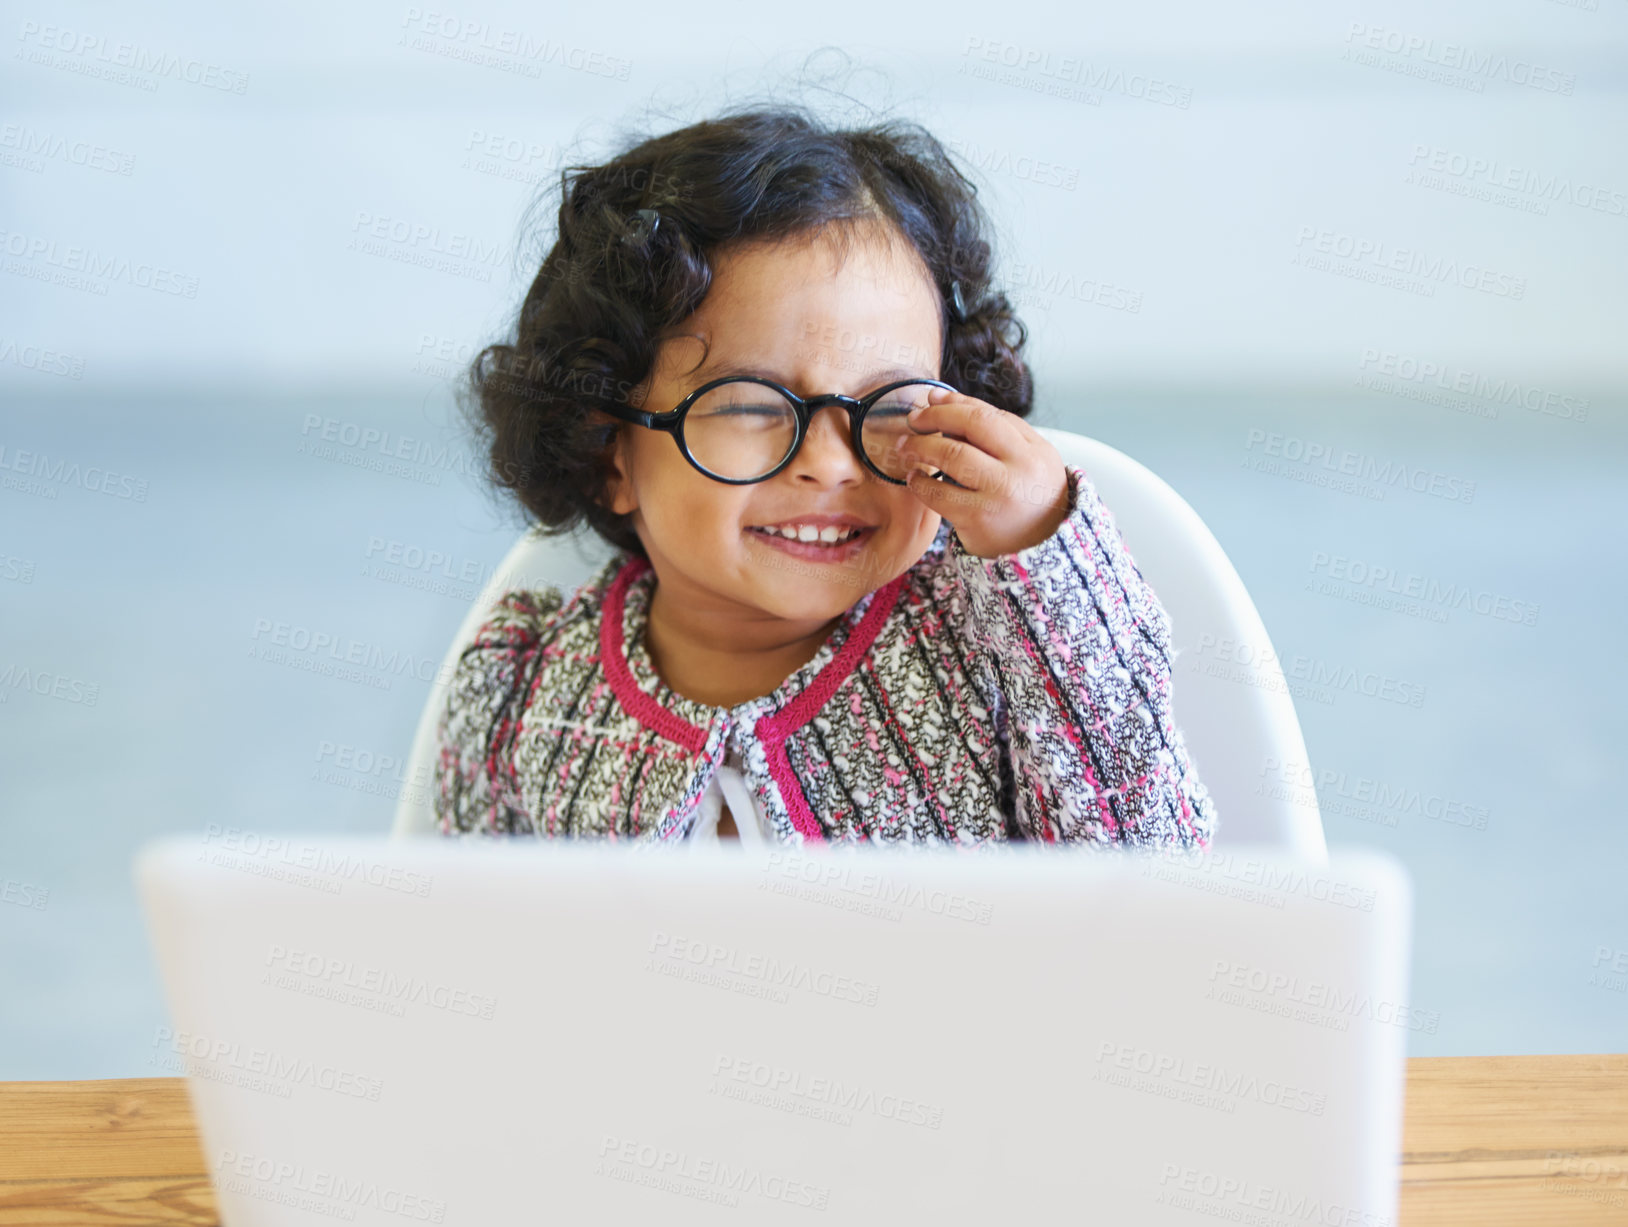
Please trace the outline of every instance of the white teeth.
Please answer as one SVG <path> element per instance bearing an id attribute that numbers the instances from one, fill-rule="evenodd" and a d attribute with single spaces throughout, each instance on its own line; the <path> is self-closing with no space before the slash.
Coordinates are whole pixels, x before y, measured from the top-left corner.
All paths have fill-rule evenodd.
<path id="1" fill-rule="evenodd" d="M 804 542 L 818 542 L 824 544 L 834 544 L 850 539 L 862 530 L 830 526 L 820 529 L 810 525 L 778 527 L 763 527 L 756 530 L 766 533 Z"/>

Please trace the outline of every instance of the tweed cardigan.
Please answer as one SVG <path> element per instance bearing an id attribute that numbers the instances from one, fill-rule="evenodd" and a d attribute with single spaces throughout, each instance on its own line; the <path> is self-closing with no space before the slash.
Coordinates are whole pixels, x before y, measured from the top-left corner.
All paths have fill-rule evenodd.
<path id="1" fill-rule="evenodd" d="M 644 631 L 656 576 L 645 557 L 621 550 L 569 596 L 555 588 L 511 590 L 499 599 L 454 668 L 439 730 L 433 806 L 442 835 L 535 835 L 650 841 L 682 839 L 689 833 L 715 770 L 733 746 L 762 816 L 782 842 L 973 844 L 1004 839 L 1207 848 L 1218 818 L 1172 718 L 1171 624 L 1083 469 L 1069 465 L 1070 514 L 1049 539 L 1016 553 L 985 560 L 967 552 L 947 520 L 924 555 L 904 573 L 863 596 L 844 614 L 814 657 L 770 694 L 726 708 L 693 701 L 667 688 L 645 647 Z"/>

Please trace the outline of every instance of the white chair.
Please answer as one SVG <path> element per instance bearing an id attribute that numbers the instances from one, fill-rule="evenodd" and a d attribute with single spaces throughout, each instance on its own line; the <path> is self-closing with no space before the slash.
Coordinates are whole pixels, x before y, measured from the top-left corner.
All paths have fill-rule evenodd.
<path id="1" fill-rule="evenodd" d="M 1262 620 L 1232 563 L 1200 517 L 1166 482 L 1129 456 L 1099 441 L 1057 428 L 1038 427 L 1068 462 L 1084 469 L 1112 513 L 1136 564 L 1172 618 L 1175 715 L 1194 767 L 1217 806 L 1216 851 L 1252 845 L 1326 864 L 1327 850 L 1315 794 L 1309 786 L 1310 766 L 1294 706 Z M 569 592 L 611 556 L 611 547 L 590 533 L 552 542 L 527 533 L 515 544 L 464 619 L 422 713 L 411 752 L 408 779 L 418 786 L 404 791 L 395 813 L 394 836 L 435 834 L 430 796 L 437 726 L 453 664 L 501 593 L 511 588 L 554 585 Z M 1210 673 L 1192 666 L 1217 661 Z"/>

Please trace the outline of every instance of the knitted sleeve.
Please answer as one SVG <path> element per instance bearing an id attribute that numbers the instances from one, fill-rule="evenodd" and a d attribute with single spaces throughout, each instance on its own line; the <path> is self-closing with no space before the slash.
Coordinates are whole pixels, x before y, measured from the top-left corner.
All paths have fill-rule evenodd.
<path id="1" fill-rule="evenodd" d="M 1007 757 L 1015 778 L 1015 822 L 1023 839 L 1207 848 L 1218 822 L 1214 804 L 1194 768 L 1172 714 L 1171 629 L 1168 615 L 1136 567 L 1112 517 L 1083 469 L 1069 465 L 1071 512 L 1050 539 L 1016 553 L 988 559 L 969 554 L 952 528 L 944 557 L 959 590 L 961 629 L 989 672 L 1005 719 Z"/>
<path id="2" fill-rule="evenodd" d="M 501 597 L 460 657 L 450 678 L 448 699 L 438 725 L 438 747 L 433 784 L 433 808 L 441 834 L 451 836 L 471 834 L 506 835 L 535 833 L 532 821 L 523 804 L 514 763 L 514 743 L 545 639 L 544 631 L 563 603 L 561 592 L 551 589 L 510 591 Z"/>

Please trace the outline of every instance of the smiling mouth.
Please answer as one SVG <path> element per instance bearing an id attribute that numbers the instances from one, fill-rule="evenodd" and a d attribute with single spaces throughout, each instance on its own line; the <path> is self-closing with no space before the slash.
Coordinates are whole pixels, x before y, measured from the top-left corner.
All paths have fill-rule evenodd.
<path id="1" fill-rule="evenodd" d="M 834 533 L 821 532 L 810 536 L 804 536 L 794 529 L 780 529 L 760 527 L 750 527 L 748 531 L 774 537 L 811 544 L 841 544 L 871 530 L 853 528 L 838 530 Z"/>

